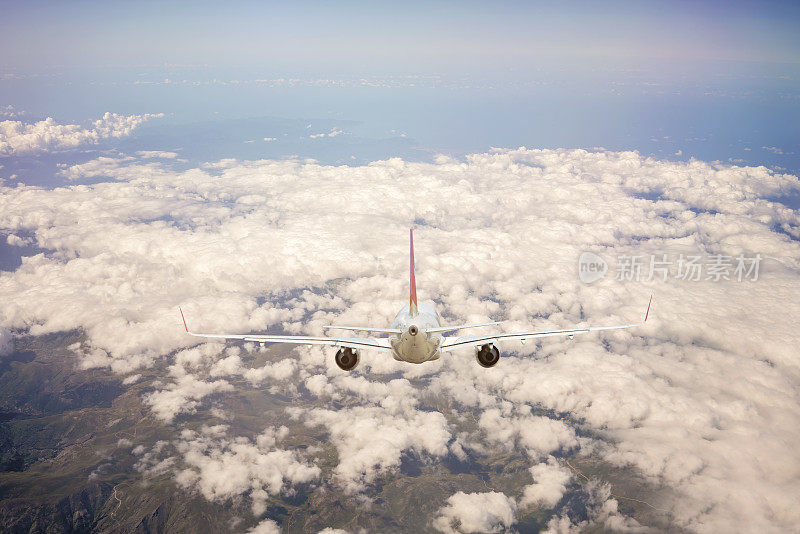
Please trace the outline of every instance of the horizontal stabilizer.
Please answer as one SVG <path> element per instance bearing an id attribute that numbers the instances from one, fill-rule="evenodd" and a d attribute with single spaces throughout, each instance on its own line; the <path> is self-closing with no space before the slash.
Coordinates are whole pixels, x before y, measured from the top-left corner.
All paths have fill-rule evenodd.
<path id="1" fill-rule="evenodd" d="M 473 324 L 438 327 L 425 330 L 430 333 L 437 333 L 446 332 L 464 329 L 470 328 L 474 328 L 502 324 L 502 321 L 498 321 L 496 322 L 492 322 Z"/>
<path id="2" fill-rule="evenodd" d="M 323 328 L 328 329 L 338 329 L 360 331 L 370 332 L 387 333 L 401 333 L 404 331 L 400 329 L 382 328 L 376 328 L 361 326 L 345 326 L 329 325 L 327 326 L 323 326 Z"/>

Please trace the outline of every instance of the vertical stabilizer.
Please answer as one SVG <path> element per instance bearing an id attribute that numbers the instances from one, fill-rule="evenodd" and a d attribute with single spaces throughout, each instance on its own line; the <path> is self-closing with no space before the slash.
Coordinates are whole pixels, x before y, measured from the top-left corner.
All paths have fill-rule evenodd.
<path id="1" fill-rule="evenodd" d="M 417 303 L 417 299 L 415 277 L 415 264 L 414 257 L 413 234 L 413 227 L 410 231 L 410 309 L 410 316 L 415 316 L 418 314 Z"/>

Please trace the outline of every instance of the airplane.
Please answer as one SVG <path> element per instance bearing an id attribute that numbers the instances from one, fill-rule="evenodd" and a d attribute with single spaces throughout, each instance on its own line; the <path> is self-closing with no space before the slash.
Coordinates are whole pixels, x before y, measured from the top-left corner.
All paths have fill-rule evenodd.
<path id="1" fill-rule="evenodd" d="M 485 334 L 470 336 L 443 336 L 442 334 L 464 329 L 498 325 L 502 321 L 450 326 L 442 326 L 439 315 L 431 303 L 418 303 L 416 290 L 413 233 L 413 227 L 410 231 L 410 302 L 398 312 L 389 328 L 377 328 L 362 326 L 342 326 L 330 325 L 322 328 L 389 334 L 385 337 L 321 337 L 265 334 L 208 334 L 191 332 L 188 328 L 185 317 L 179 307 L 186 332 L 196 337 L 240 340 L 261 343 L 285 343 L 305 345 L 324 345 L 338 347 L 334 360 L 340 369 L 351 372 L 359 363 L 361 350 L 389 351 L 395 360 L 417 364 L 439 359 L 442 353 L 469 346 L 474 347 L 477 363 L 484 368 L 494 367 L 500 359 L 500 353 L 494 344 L 506 340 L 518 340 L 524 343 L 527 339 L 558 336 L 565 336 L 571 339 L 576 335 L 596 331 L 626 329 L 644 325 L 647 320 L 652 300 L 651 294 L 643 322 L 622 325 L 577 327 L 568 329 Z"/>

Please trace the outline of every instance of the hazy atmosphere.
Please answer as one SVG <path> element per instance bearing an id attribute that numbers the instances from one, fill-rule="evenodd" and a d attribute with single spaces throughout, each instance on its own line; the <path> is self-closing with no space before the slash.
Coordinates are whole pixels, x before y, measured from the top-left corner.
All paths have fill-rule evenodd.
<path id="1" fill-rule="evenodd" d="M 0 2 L 0 530 L 8 532 L 785 532 L 800 529 L 800 336 L 800 33 L 800 8 L 793 2 L 473 2 L 125 3 L 85 2 Z M 500 362 L 485 369 L 469 345 L 418 365 L 364 348 L 354 371 L 340 369 L 334 347 L 198 338 L 184 331 L 341 337 L 327 324 L 389 328 L 399 309 L 409 305 L 409 227 L 414 229 L 417 296 L 437 309 L 442 326 L 503 321 L 445 337 L 638 324 L 651 303 L 645 325 L 576 336 L 496 341 Z"/>

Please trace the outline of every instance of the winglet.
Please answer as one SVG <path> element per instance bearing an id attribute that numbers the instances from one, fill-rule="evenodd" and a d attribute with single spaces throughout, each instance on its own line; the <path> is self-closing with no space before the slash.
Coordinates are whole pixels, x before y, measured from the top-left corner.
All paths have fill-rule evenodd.
<path id="1" fill-rule="evenodd" d="M 181 314 L 186 332 L 189 333 L 188 326 L 187 326 L 185 318 L 181 308 L 179 306 L 179 310 Z"/>
<path id="2" fill-rule="evenodd" d="M 643 323 L 646 322 L 648 317 L 649 313 L 650 306 L 652 302 L 653 295 L 651 294 L 646 313 Z"/>
<path id="3" fill-rule="evenodd" d="M 417 299 L 415 279 L 415 264 L 414 257 L 413 234 L 413 228 L 410 228 L 410 314 L 412 317 L 417 315 Z"/>

